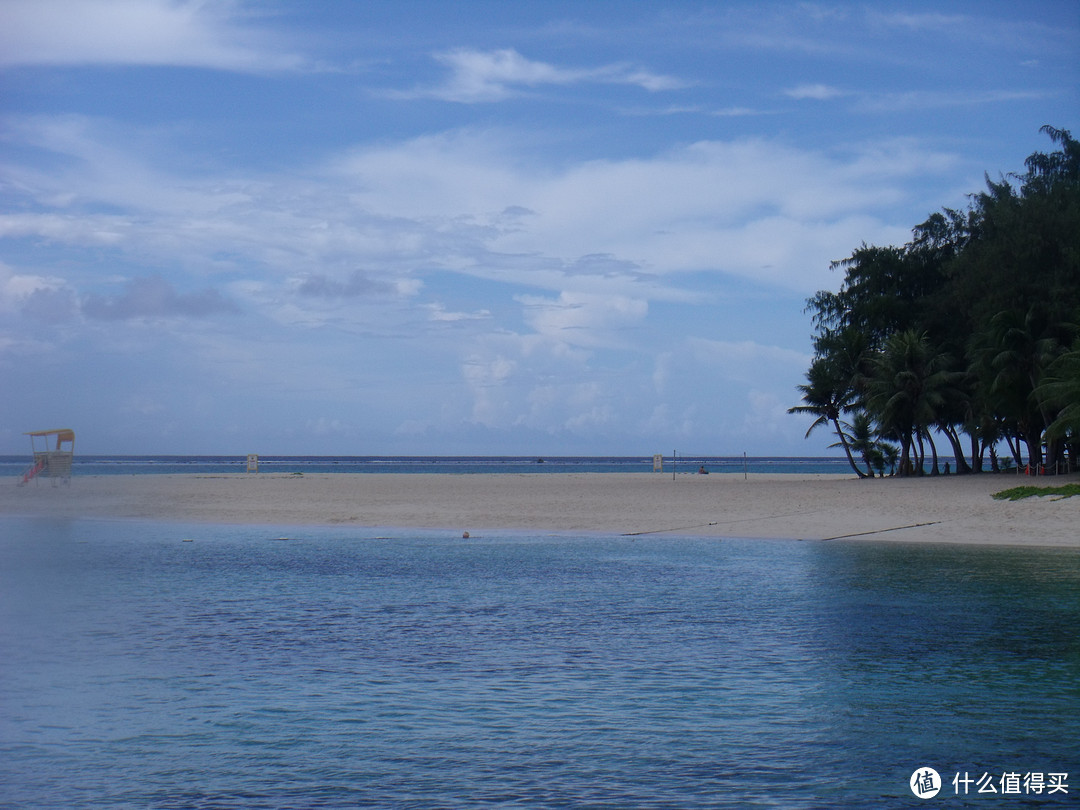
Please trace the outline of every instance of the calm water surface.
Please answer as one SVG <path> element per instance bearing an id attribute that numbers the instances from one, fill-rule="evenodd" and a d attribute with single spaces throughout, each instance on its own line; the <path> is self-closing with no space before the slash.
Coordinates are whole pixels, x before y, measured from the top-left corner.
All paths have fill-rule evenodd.
<path id="1" fill-rule="evenodd" d="M 382 537 L 372 531 L 6 519 L 0 521 L 0 807 L 100 807 L 225 808 L 542 806 L 593 807 L 947 807 L 1075 806 L 1080 788 L 1080 557 L 1075 551 L 928 547 L 882 544 L 507 534 L 462 538 L 410 530 Z M 1068 772 L 1068 794 L 954 797 L 951 779 L 957 773 Z M 907 783 L 919 766 L 935 767 L 947 786 L 932 802 L 917 801 Z"/>
<path id="2" fill-rule="evenodd" d="M 464 474 L 623 473 L 629 472 L 652 473 L 653 456 L 556 457 L 482 456 L 278 456 L 259 455 L 258 468 L 263 473 L 301 473 Z M 247 465 L 246 456 L 125 456 L 87 455 L 79 453 L 73 457 L 73 476 L 104 475 L 202 474 L 245 473 Z M 704 456 L 679 453 L 674 465 L 674 472 L 692 474 L 703 466 L 712 473 L 852 474 L 850 465 L 844 457 L 764 457 Z M 19 476 L 33 463 L 30 453 L 16 456 L 0 456 L 0 479 Z M 663 457 L 662 469 L 669 474 L 673 472 L 672 456 Z"/>

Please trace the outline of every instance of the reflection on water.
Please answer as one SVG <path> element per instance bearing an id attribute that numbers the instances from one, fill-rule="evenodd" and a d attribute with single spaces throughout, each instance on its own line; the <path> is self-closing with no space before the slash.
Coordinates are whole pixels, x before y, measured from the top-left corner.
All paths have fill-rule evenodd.
<path id="1" fill-rule="evenodd" d="M 910 806 L 909 775 L 926 764 L 950 778 L 955 771 L 1078 771 L 1080 728 L 1080 556 L 1074 551 L 693 539 L 499 535 L 465 540 L 409 530 L 389 539 L 349 530 L 4 520 L 0 530 L 0 804 L 17 806 L 308 807 L 472 805 L 483 802 L 580 806 Z"/>

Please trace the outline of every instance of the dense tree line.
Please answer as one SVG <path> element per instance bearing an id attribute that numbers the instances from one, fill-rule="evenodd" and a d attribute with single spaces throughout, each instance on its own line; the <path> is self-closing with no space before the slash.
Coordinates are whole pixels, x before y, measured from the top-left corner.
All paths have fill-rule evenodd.
<path id="1" fill-rule="evenodd" d="M 986 190 L 972 195 L 966 212 L 945 208 L 912 229 L 913 239 L 903 247 L 862 245 L 849 257 L 832 264 L 846 273 L 839 292 L 820 291 L 806 302 L 815 327 L 814 356 L 800 390 L 803 403 L 788 411 L 816 416 L 807 435 L 820 426 L 830 426 L 859 477 L 890 473 L 939 473 L 939 445 L 950 450 L 960 473 L 981 471 L 987 462 L 996 470 L 1003 463 L 1051 471 L 1076 470 L 1080 451 L 1080 145 L 1067 130 L 1043 126 L 1058 150 L 1027 157 L 1025 173 L 986 181 Z M 998 449 L 1008 447 L 1007 459 L 999 458 Z"/>

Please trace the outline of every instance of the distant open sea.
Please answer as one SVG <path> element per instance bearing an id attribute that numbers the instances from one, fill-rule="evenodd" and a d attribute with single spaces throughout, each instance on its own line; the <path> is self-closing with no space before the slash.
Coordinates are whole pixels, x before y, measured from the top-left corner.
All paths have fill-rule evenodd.
<path id="1" fill-rule="evenodd" d="M 311 473 L 486 473 L 649 472 L 653 470 L 653 456 L 623 457 L 451 456 L 265 456 L 259 455 L 260 472 Z M 73 475 L 156 474 L 245 472 L 247 456 L 187 456 L 155 455 L 147 456 L 83 455 L 75 453 Z M 675 472 L 697 472 L 701 466 L 714 473 L 842 473 L 851 471 L 846 459 L 831 457 L 737 457 L 680 455 L 675 458 Z M 0 477 L 20 475 L 32 460 L 29 452 L 24 456 L 0 456 Z M 665 472 L 672 472 L 672 455 L 666 455 L 663 462 Z"/>
<path id="2" fill-rule="evenodd" d="M 4 518 L 0 520 L 0 808 L 741 808 L 1076 807 L 1080 791 L 1080 554 L 1067 549 L 497 533 L 464 539 L 413 530 L 232 526 L 126 521 Z M 941 793 L 923 802 L 908 784 L 913 777 Z"/>

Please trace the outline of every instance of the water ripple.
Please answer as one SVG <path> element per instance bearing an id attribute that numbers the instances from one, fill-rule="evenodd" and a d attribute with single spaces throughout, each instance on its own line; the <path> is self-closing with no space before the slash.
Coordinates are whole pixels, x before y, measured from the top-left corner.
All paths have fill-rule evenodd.
<path id="1" fill-rule="evenodd" d="M 5 522 L 0 558 L 0 806 L 188 807 L 734 807 L 910 806 L 907 780 L 915 766 L 937 763 L 940 771 L 1017 768 L 1067 771 L 1080 761 L 1080 640 L 1080 554 L 1058 551 L 662 539 L 515 537 L 460 543 L 421 533 L 390 540 L 327 529 L 287 543 L 267 543 L 265 530 L 221 527 L 197 545 L 178 543 L 186 530 L 148 524 Z"/>

